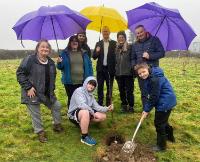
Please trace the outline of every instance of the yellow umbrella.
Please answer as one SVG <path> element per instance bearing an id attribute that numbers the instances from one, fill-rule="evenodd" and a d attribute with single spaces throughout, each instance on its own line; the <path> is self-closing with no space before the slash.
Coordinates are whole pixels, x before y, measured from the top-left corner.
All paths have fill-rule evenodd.
<path id="1" fill-rule="evenodd" d="M 126 30 L 127 28 L 127 22 L 116 10 L 112 8 L 108 8 L 103 6 L 89 6 L 91 7 L 87 7 L 80 11 L 81 15 L 82 14 L 92 21 L 87 27 L 87 29 L 99 31 L 101 32 L 101 28 L 104 26 L 108 26 L 111 32 L 117 32 L 121 30 Z"/>

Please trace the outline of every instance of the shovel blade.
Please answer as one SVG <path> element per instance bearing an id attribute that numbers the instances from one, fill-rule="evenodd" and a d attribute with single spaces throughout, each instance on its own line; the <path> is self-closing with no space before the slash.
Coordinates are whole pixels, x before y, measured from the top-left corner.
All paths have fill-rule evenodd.
<path id="1" fill-rule="evenodd" d="M 132 154 L 134 151 L 137 145 L 137 144 L 131 141 L 127 141 L 122 148 L 123 151 L 129 154 Z"/>

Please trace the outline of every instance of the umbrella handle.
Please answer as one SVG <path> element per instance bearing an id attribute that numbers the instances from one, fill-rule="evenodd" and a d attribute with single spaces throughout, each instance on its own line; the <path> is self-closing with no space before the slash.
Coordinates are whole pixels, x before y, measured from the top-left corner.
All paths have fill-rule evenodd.
<path id="1" fill-rule="evenodd" d="M 131 141 L 133 142 L 137 133 L 140 126 L 145 117 L 145 115 L 143 114 L 137 126 Z"/>

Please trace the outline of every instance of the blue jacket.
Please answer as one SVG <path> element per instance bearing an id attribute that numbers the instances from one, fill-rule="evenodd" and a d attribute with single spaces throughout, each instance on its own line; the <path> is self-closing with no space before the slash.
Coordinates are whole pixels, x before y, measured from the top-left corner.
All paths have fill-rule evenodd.
<path id="1" fill-rule="evenodd" d="M 165 52 L 163 47 L 158 37 L 154 36 L 151 36 L 149 33 L 148 36 L 144 41 L 138 41 L 135 43 L 134 43 L 132 47 L 131 60 L 132 67 L 139 63 L 144 62 L 152 66 L 159 66 L 159 59 L 165 56 Z M 148 52 L 149 54 L 149 60 L 145 59 L 142 57 L 144 52 Z"/>
<path id="2" fill-rule="evenodd" d="M 150 71 L 150 74 L 148 78 L 144 80 L 144 85 L 145 97 L 143 97 L 143 110 L 146 112 L 152 111 L 150 110 L 154 107 L 155 107 L 157 111 L 166 111 L 172 109 L 176 104 L 176 96 L 170 83 L 164 75 L 163 71 L 161 68 L 157 67 L 153 67 Z"/>
<path id="3" fill-rule="evenodd" d="M 73 84 L 71 78 L 71 71 L 70 60 L 69 51 L 66 49 L 62 51 L 60 56 L 62 57 L 62 62 L 61 62 L 57 64 L 57 68 L 62 71 L 62 76 L 61 80 L 63 84 Z M 87 53 L 88 52 L 83 52 L 82 56 L 83 58 L 83 68 L 84 70 L 83 81 L 88 77 L 93 75 L 92 63 Z"/>

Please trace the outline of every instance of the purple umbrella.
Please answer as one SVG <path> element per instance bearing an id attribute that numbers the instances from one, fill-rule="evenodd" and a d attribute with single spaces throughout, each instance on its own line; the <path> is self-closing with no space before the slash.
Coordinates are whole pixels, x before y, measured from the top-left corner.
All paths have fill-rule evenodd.
<path id="1" fill-rule="evenodd" d="M 17 38 L 19 40 L 31 40 L 38 41 L 42 39 L 53 40 L 55 40 L 58 48 L 57 39 L 65 39 L 74 34 L 85 31 L 87 26 L 91 21 L 84 16 L 77 12 L 63 5 L 56 5 L 58 6 L 50 7 L 41 6 L 37 11 L 35 11 L 28 13 L 18 20 L 17 22 L 12 29 L 16 32 Z"/>
<path id="2" fill-rule="evenodd" d="M 159 37 L 166 51 L 175 50 L 187 50 L 191 42 L 194 38 L 196 35 L 193 30 L 190 26 L 182 17 L 177 9 L 171 9 L 163 7 L 156 3 L 152 2 L 151 3 L 147 3 L 141 6 L 131 10 L 127 11 L 126 12 L 128 19 L 128 24 L 129 28 L 133 33 L 134 31 L 136 26 L 139 25 L 143 25 L 151 34 Z"/>

